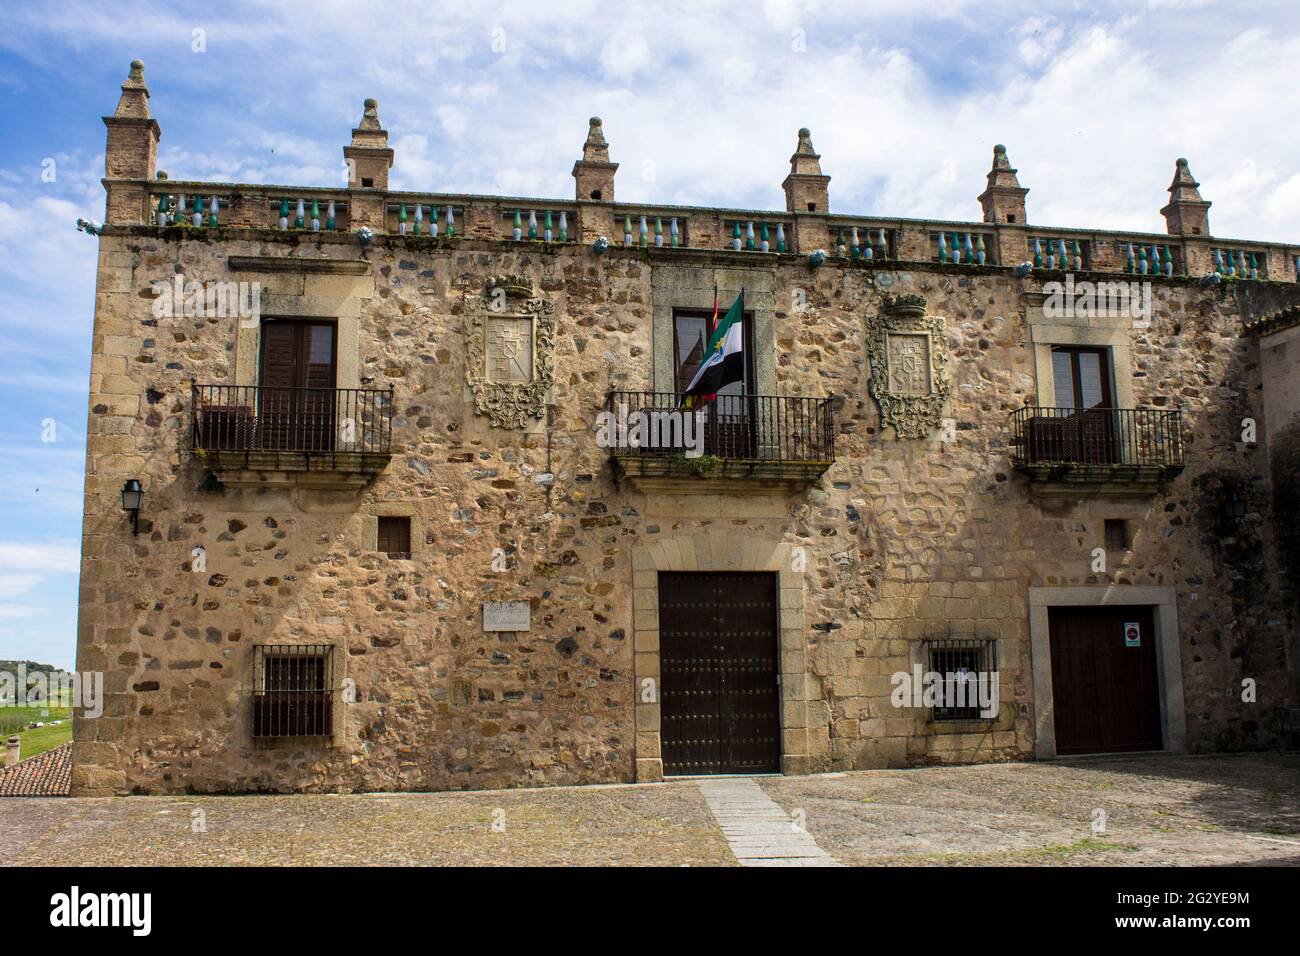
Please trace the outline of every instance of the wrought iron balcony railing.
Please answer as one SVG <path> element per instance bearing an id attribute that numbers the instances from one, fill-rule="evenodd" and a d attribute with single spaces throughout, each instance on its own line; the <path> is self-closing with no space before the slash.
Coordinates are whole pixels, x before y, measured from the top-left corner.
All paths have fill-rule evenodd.
<path id="1" fill-rule="evenodd" d="M 283 387 L 192 384 L 192 446 L 196 454 L 232 457 L 242 455 L 249 461 L 254 453 L 335 460 L 342 468 L 366 470 L 367 461 L 380 469 L 392 452 L 393 389 L 289 388 Z"/>
<path id="2" fill-rule="evenodd" d="M 1094 408 L 1084 410 L 1027 406 L 1011 414 L 1011 440 L 1014 467 L 1033 478 L 1079 480 L 1169 479 L 1181 472 L 1184 466 L 1180 411 L 1175 410 Z"/>
<path id="3" fill-rule="evenodd" d="M 694 409 L 683 408 L 684 396 L 680 393 L 611 391 L 605 408 L 609 416 L 606 434 L 612 458 L 623 475 L 655 476 L 807 479 L 821 474 L 833 463 L 835 425 L 831 399 L 793 396 L 749 395 L 721 395 Z"/>

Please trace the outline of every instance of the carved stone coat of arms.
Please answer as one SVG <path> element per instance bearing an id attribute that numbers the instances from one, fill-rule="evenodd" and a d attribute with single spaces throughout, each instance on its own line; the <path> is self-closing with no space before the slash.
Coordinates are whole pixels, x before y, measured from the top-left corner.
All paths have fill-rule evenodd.
<path id="1" fill-rule="evenodd" d="M 527 277 L 502 275 L 489 278 L 481 294 L 468 297 L 464 313 L 467 342 L 466 382 L 472 394 L 476 413 L 488 417 L 493 427 L 520 429 L 528 428 L 529 420 L 541 420 L 545 414 L 547 397 L 554 384 L 554 302 L 534 293 L 532 282 Z"/>
<path id="2" fill-rule="evenodd" d="M 871 371 L 868 389 L 879 405 L 882 426 L 892 426 L 899 438 L 921 438 L 940 424 L 944 404 L 950 391 L 946 366 L 948 353 L 943 318 L 926 314 L 926 298 L 919 295 L 886 296 L 880 313 L 868 318 L 867 345 Z"/>

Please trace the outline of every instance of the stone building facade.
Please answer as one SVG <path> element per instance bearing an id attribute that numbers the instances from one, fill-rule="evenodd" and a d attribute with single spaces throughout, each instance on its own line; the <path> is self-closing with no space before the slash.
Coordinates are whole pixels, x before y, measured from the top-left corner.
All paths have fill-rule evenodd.
<path id="1" fill-rule="evenodd" d="M 788 773 L 1028 758 L 1132 745 L 1180 752 L 1294 744 L 1296 589 L 1269 462 L 1274 435 L 1297 427 L 1295 343 L 1270 349 L 1246 327 L 1295 314 L 1300 246 L 1218 240 L 1185 160 L 1178 161 L 1163 235 L 1037 228 L 1026 220 L 1026 190 L 999 145 L 975 223 L 837 215 L 808 131 L 800 131 L 780 212 L 615 203 L 616 166 L 600 120 L 592 118 L 570 201 L 389 191 L 390 149 L 373 100 L 344 150 L 352 182 L 339 189 L 180 182 L 155 169 L 159 129 L 138 62 L 107 125 L 107 216 L 100 235 L 89 418 L 77 669 L 106 673 L 105 713 L 75 723 L 73 794 L 477 788 L 652 780 L 674 773 L 775 769 Z M 601 412 L 674 411 L 716 299 L 724 310 L 744 291 L 748 398 L 720 397 L 702 415 L 703 454 L 600 441 Z M 993 673 L 997 698 L 981 712 L 898 696 L 900 677 L 954 668 Z M 1052 282 L 1134 282 L 1150 291 L 1150 311 L 1060 307 Z M 133 478 L 144 489 L 134 535 L 119 492 Z M 1079 676 L 1093 647 L 1115 672 Z M 1146 736 L 1104 724 L 1124 712 Z"/>

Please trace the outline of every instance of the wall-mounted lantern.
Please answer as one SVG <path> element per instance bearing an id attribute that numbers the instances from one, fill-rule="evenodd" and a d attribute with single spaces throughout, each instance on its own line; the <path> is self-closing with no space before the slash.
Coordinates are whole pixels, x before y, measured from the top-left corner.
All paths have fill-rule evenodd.
<path id="1" fill-rule="evenodd" d="M 123 510 L 129 514 L 133 534 L 138 534 L 138 516 L 142 504 L 143 494 L 141 482 L 135 478 L 126 480 L 121 492 Z"/>
<path id="2" fill-rule="evenodd" d="M 1239 521 L 1244 518 L 1247 512 L 1247 504 L 1234 489 L 1225 503 L 1224 508 L 1226 516 L 1234 521 Z"/>

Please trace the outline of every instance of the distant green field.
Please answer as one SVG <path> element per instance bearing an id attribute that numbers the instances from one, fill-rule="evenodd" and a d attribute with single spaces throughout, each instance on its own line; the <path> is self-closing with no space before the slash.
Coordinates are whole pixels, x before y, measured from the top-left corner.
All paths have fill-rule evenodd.
<path id="1" fill-rule="evenodd" d="M 39 754 L 71 740 L 72 732 L 71 709 L 66 706 L 39 706 L 25 705 L 21 707 L 0 706 L 0 745 L 11 735 L 17 733 L 20 739 L 20 755 L 22 759 Z M 36 721 L 47 725 L 39 728 L 29 728 L 29 724 Z M 62 720 L 61 724 L 53 726 L 49 723 L 54 720 Z"/>
<path id="2" fill-rule="evenodd" d="M 20 733 L 20 758 L 25 759 L 47 751 L 72 740 L 72 720 L 66 715 L 62 723 L 56 726 L 49 725 L 39 728 L 26 730 Z M 60 719 L 59 714 L 52 712 L 52 719 Z"/>

